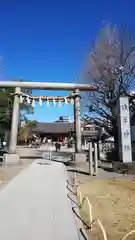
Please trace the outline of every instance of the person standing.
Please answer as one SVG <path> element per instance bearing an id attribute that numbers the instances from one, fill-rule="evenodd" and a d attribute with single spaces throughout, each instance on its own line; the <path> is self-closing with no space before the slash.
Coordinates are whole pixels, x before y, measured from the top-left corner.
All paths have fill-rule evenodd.
<path id="1" fill-rule="evenodd" d="M 56 142 L 55 144 L 56 152 L 59 151 L 60 151 L 61 147 L 61 143 L 60 142 Z"/>

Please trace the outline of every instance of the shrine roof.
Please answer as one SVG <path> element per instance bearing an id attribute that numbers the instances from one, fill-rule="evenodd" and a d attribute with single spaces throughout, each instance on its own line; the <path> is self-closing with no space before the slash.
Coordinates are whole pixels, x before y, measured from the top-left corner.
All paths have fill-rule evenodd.
<path id="1" fill-rule="evenodd" d="M 74 131 L 74 123 L 64 122 L 54 122 L 50 123 L 46 122 L 38 122 L 37 125 L 33 131 L 37 133 L 67 133 L 71 131 Z"/>

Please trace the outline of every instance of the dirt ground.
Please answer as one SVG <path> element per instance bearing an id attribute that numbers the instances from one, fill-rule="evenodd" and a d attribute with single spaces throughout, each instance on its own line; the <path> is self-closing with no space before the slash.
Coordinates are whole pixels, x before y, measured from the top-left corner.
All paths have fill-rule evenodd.
<path id="1" fill-rule="evenodd" d="M 33 162 L 33 160 L 31 159 L 24 159 L 23 161 L 22 159 L 19 165 L 9 165 L 2 167 L 0 167 L 0 186 L 4 186 L 6 184 L 12 179 L 20 173 L 21 171 L 27 167 L 29 167 L 27 166 Z"/>
<path id="2" fill-rule="evenodd" d="M 100 219 L 107 233 L 108 240 L 120 240 L 125 234 L 131 230 L 135 229 L 135 180 L 116 179 L 112 180 L 105 179 L 103 180 L 90 178 L 89 176 L 85 176 L 80 174 L 77 175 L 77 180 L 79 183 L 82 193 L 89 198 L 92 208 L 93 219 Z M 93 240 L 104 239 L 100 232 L 99 228 L 95 225 L 93 228 L 92 235 L 87 231 L 88 236 L 89 234 L 89 240 L 91 235 Z M 81 213 L 86 222 L 88 222 L 88 207 L 86 203 L 85 203 Z M 126 238 L 131 240 L 135 239 L 135 235 L 128 238 Z"/>

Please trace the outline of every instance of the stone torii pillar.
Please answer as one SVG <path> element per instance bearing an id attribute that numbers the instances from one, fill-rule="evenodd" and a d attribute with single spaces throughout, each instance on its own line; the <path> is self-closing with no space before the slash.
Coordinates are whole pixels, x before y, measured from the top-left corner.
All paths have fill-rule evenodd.
<path id="1" fill-rule="evenodd" d="M 13 106 L 12 121 L 11 130 L 10 139 L 9 150 L 9 154 L 16 154 L 17 139 L 18 133 L 18 129 L 20 109 L 19 105 L 20 103 L 20 94 L 21 90 L 20 87 L 16 87 L 15 89 L 14 100 Z"/>
<path id="2" fill-rule="evenodd" d="M 81 126 L 80 111 L 80 99 L 81 99 L 79 90 L 77 88 L 74 93 L 74 120 L 75 136 L 75 151 L 76 153 L 80 153 L 81 152 L 82 144 L 81 130 Z"/>
<path id="3" fill-rule="evenodd" d="M 74 92 L 74 120 L 75 136 L 75 151 L 74 156 L 73 158 L 75 162 L 85 162 L 86 160 L 86 156 L 83 152 L 82 154 L 82 142 L 81 125 L 80 108 L 80 100 L 81 98 L 80 93 L 78 89 L 77 88 Z"/>

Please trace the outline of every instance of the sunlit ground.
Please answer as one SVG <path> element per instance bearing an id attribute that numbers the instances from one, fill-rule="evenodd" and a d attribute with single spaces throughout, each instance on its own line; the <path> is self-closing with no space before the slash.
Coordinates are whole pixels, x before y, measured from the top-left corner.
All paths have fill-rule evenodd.
<path id="1" fill-rule="evenodd" d="M 129 231 L 135 228 L 135 181 L 131 180 L 101 180 L 91 179 L 87 176 L 78 175 L 78 180 L 80 183 L 81 190 L 84 195 L 88 196 L 88 197 L 92 205 L 93 219 L 100 219 L 104 226 L 107 233 L 108 240 L 116 239 L 115 240 L 119 239 L 123 236 Z M 93 233 L 92 235 L 94 240 L 97 239 L 103 239 L 102 235 L 97 227 L 93 227 Z M 86 203 L 83 208 L 81 213 L 86 221 L 88 221 L 88 207 Z M 130 237 L 126 239 L 135 239 L 135 234 L 134 237 Z M 88 231 L 88 235 L 91 236 L 89 232 Z"/>

